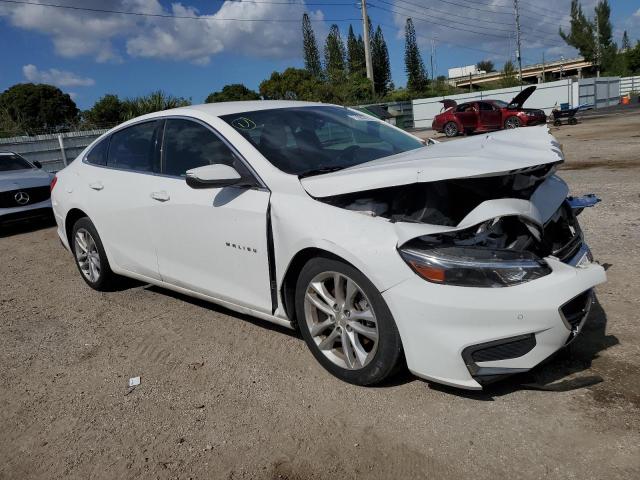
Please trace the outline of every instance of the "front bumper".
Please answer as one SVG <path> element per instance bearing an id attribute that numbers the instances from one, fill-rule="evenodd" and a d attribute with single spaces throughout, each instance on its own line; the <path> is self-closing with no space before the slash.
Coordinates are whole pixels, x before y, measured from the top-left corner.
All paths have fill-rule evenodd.
<path id="1" fill-rule="evenodd" d="M 529 126 L 534 126 L 539 125 L 546 124 L 547 120 L 547 116 L 527 116 L 526 119 L 526 125 Z"/>
<path id="2" fill-rule="evenodd" d="M 577 326 L 569 328 L 562 314 L 561 307 L 606 280 L 604 269 L 599 265 L 583 261 L 586 251 L 581 249 L 567 265 L 552 257 L 546 259 L 552 270 L 551 275 L 520 285 L 502 288 L 479 288 L 438 285 L 426 281 L 416 275 L 384 292 L 383 295 L 396 321 L 402 340 L 408 367 L 417 376 L 458 387 L 477 390 L 482 388 L 482 384 L 501 376 L 529 370 L 563 347 L 578 333 L 585 319 L 580 319 Z M 522 342 L 504 347 L 513 354 L 500 357 L 507 359 L 492 360 L 490 356 L 480 356 L 480 361 L 472 360 L 471 351 L 518 339 Z"/>
<path id="3" fill-rule="evenodd" d="M 4 225 L 36 219 L 47 218 L 51 218 L 52 214 L 52 207 L 51 200 L 49 199 L 44 201 L 24 206 L 5 208 L 0 208 L 0 225 Z"/>

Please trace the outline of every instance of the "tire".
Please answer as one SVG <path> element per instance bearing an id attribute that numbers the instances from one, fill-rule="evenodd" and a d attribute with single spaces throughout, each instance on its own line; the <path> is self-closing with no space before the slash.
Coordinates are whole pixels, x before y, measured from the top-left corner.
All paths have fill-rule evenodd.
<path id="1" fill-rule="evenodd" d="M 553 124 L 555 126 L 561 126 L 562 124 L 561 120 L 555 120 Z"/>
<path id="2" fill-rule="evenodd" d="M 117 283 L 118 276 L 112 272 L 103 245 L 95 227 L 89 218 L 83 217 L 76 221 L 72 228 L 71 247 L 74 257 L 76 265 L 84 281 L 92 288 L 98 291 L 111 291 Z"/>
<path id="3" fill-rule="evenodd" d="M 578 122 L 576 118 L 572 117 L 568 120 L 569 125 L 576 125 Z"/>
<path id="4" fill-rule="evenodd" d="M 443 128 L 443 131 L 447 137 L 454 137 L 458 135 L 459 131 L 458 127 L 455 122 L 450 121 L 445 124 Z"/>
<path id="5" fill-rule="evenodd" d="M 318 362 L 335 377 L 352 384 L 366 386 L 377 384 L 392 376 L 402 364 L 402 346 L 400 337 L 391 313 L 382 296 L 374 286 L 360 271 L 342 261 L 321 257 L 308 261 L 301 271 L 296 284 L 296 312 L 298 326 L 307 345 Z M 336 280 L 343 295 L 336 295 Z M 346 351 L 342 343 L 343 338 L 347 345 Z"/>
<path id="6" fill-rule="evenodd" d="M 518 128 L 521 126 L 521 122 L 519 118 L 515 116 L 511 116 L 505 120 L 504 127 L 506 129 L 511 129 Z"/>

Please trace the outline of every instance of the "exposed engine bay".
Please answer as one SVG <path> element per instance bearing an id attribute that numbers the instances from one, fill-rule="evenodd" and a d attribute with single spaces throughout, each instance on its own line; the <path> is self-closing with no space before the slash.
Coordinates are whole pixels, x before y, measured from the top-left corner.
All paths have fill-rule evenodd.
<path id="1" fill-rule="evenodd" d="M 548 177 L 555 172 L 557 164 L 547 164 L 520 170 L 504 175 L 443 180 L 439 181 L 396 186 L 323 198 L 320 200 L 335 206 L 375 216 L 381 216 L 395 222 L 403 222 L 426 223 L 434 225 L 455 226 L 471 211 L 484 201 L 503 198 L 529 199 L 538 186 Z"/>
<path id="2" fill-rule="evenodd" d="M 510 172 L 502 175 L 455 179 L 396 186 L 323 198 L 319 200 L 338 207 L 376 217 L 382 217 L 391 221 L 456 227 L 471 212 L 487 200 L 508 199 L 530 200 L 537 188 L 556 171 L 557 162 Z M 437 248 L 447 246 L 532 253 L 541 258 L 551 255 L 568 262 L 582 247 L 582 234 L 575 215 L 581 211 L 580 205 L 565 200 L 542 225 L 521 216 L 513 215 L 500 215 L 465 229 L 448 229 L 442 233 L 423 235 L 407 242 L 405 246 L 421 249 Z"/>

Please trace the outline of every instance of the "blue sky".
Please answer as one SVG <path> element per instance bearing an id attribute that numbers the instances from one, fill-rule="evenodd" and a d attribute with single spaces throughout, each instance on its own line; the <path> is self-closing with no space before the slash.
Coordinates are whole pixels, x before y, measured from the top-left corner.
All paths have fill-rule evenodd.
<path id="1" fill-rule="evenodd" d="M 338 23 L 345 38 L 349 23 L 361 34 L 359 2 L 346 0 L 254 0 L 250 1 L 192 0 L 173 2 L 162 0 L 27 0 L 27 4 L 0 0 L 0 43 L 3 47 L 0 71 L 0 90 L 24 81 L 52 83 L 71 94 L 81 109 L 88 108 L 105 93 L 115 93 L 122 97 L 134 96 L 158 89 L 201 103 L 209 93 L 229 83 L 243 83 L 253 89 L 273 71 L 292 66 L 302 66 L 300 20 L 303 12 L 310 12 L 320 47 L 331 24 Z M 471 64 L 490 58 L 498 67 L 515 55 L 512 0 L 368 0 L 369 14 L 375 26 L 381 24 L 389 47 L 394 82 L 398 86 L 405 85 L 403 24 L 409 15 L 414 20 L 425 65 L 429 70 L 432 45 L 435 49 L 436 75 L 447 74 L 447 68 Z M 570 0 L 520 0 L 524 63 L 538 63 L 544 53 L 547 60 L 575 56 L 576 52 L 565 45 L 556 33 L 559 26 L 567 28 Z M 640 38 L 640 1 L 610 0 L 615 39 L 619 44 L 623 29 L 627 30 L 633 42 Z M 48 7 L 34 4 L 41 3 L 147 14 L 131 15 Z M 583 8 L 591 16 L 596 0 L 582 0 Z M 196 16 L 201 20 L 174 18 Z"/>

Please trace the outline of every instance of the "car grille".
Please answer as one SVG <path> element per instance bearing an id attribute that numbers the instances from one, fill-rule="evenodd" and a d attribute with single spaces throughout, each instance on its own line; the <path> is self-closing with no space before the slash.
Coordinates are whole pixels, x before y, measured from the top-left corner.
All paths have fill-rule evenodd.
<path id="1" fill-rule="evenodd" d="M 50 198 L 50 186 L 43 186 L 41 187 L 36 187 L 13 190 L 4 192 L 0 192 L 0 208 L 12 208 L 26 206 L 44 201 Z M 22 192 L 29 196 L 27 202 L 19 203 L 15 196 Z"/>
<path id="2" fill-rule="evenodd" d="M 535 335 L 527 335 L 526 337 L 508 342 L 482 348 L 476 350 L 471 353 L 471 357 L 474 362 L 484 362 L 518 358 L 526 354 L 536 346 Z"/>
<path id="3" fill-rule="evenodd" d="M 568 263 L 578 252 L 583 244 L 583 236 L 578 222 L 573 211 L 567 202 L 564 203 L 544 226 L 542 242 L 545 250 L 563 262 Z"/>
<path id="4" fill-rule="evenodd" d="M 560 308 L 565 325 L 572 331 L 578 328 L 580 324 L 589 312 L 592 300 L 592 290 L 587 290 L 563 305 Z"/>

